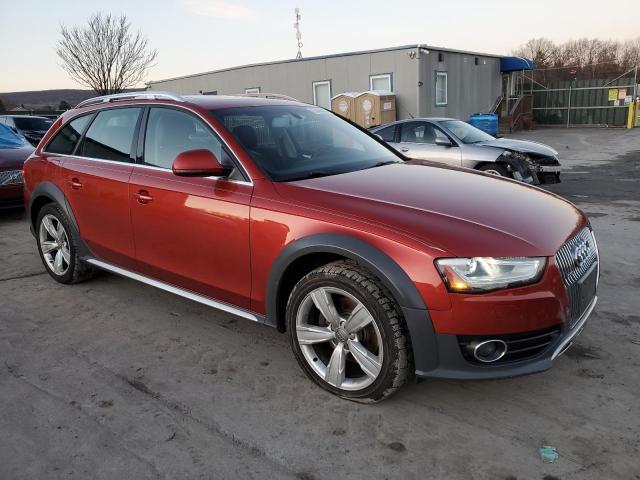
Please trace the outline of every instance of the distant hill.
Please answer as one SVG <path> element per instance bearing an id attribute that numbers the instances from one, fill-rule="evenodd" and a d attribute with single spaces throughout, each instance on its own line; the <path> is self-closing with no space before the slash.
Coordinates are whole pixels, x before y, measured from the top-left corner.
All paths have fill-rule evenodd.
<path id="1" fill-rule="evenodd" d="M 62 100 L 66 101 L 73 107 L 82 101 L 98 95 L 92 90 L 74 89 L 58 89 L 56 90 L 27 91 L 21 92 L 14 92 L 0 93 L 0 97 L 5 105 L 9 108 L 16 106 L 23 105 L 28 109 L 43 109 L 50 106 L 56 109 Z M 134 88 L 132 91 L 139 90 Z"/>

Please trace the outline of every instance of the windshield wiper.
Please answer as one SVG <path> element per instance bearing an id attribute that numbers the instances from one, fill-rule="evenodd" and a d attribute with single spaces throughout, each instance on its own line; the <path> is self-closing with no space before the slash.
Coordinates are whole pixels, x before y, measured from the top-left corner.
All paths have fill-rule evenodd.
<path id="1" fill-rule="evenodd" d="M 314 170 L 316 171 L 311 171 L 299 176 L 295 177 L 286 178 L 282 180 L 286 182 L 293 181 L 302 180 L 321 177 L 339 174 L 344 172 L 338 171 L 334 171 Z"/>

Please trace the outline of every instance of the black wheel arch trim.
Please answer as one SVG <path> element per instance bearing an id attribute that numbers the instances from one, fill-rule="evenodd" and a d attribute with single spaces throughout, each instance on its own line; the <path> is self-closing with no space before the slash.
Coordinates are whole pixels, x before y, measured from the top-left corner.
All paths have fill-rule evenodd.
<path id="1" fill-rule="evenodd" d="M 86 256 L 91 255 L 86 245 L 82 240 L 80 236 L 78 224 L 70 205 L 66 197 L 60 188 L 51 182 L 46 181 L 38 184 L 31 194 L 28 213 L 30 222 L 31 233 L 36 236 L 36 228 L 35 223 L 37 219 L 33 211 L 33 204 L 39 199 L 44 197 L 48 199 L 59 206 L 63 211 L 70 223 L 74 233 L 78 241 L 79 256 Z"/>
<path id="2" fill-rule="evenodd" d="M 268 277 L 266 293 L 266 323 L 277 327 L 280 332 L 284 332 L 286 323 L 285 318 L 285 309 L 280 306 L 278 301 L 281 293 L 282 281 L 287 270 L 295 261 L 306 255 L 320 253 L 335 254 L 348 258 L 369 269 L 386 287 L 397 301 L 405 319 L 411 340 L 416 370 L 429 370 L 437 366 L 437 349 L 435 332 L 425 303 L 416 287 L 405 271 L 390 257 L 372 245 L 354 237 L 342 234 L 328 234 L 313 235 L 296 240 L 283 249 L 273 264 Z"/>

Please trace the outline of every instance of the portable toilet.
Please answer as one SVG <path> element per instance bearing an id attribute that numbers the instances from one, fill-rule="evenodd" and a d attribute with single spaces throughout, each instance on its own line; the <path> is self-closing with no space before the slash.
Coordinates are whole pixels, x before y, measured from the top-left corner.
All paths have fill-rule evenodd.
<path id="1" fill-rule="evenodd" d="M 356 122 L 355 113 L 355 99 L 359 92 L 346 92 L 334 96 L 331 100 L 332 111 L 352 121 Z"/>
<path id="2" fill-rule="evenodd" d="M 387 91 L 380 91 L 376 90 L 364 92 L 358 95 L 355 100 L 355 108 L 356 112 L 355 119 L 356 123 L 365 128 L 368 128 L 392 122 L 396 120 L 396 100 L 395 95 Z"/>

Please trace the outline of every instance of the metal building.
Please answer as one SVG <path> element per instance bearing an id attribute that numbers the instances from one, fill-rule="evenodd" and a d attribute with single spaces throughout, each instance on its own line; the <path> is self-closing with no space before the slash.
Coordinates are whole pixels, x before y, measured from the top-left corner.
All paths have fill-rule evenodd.
<path id="1" fill-rule="evenodd" d="M 274 93 L 288 95 L 301 101 L 330 108 L 332 96 L 345 92 L 375 90 L 389 90 L 396 95 L 398 119 L 425 116 L 447 116 L 465 119 L 472 113 L 492 111 L 501 95 L 502 83 L 500 56 L 421 45 L 408 45 L 398 47 L 254 64 L 149 82 L 148 89 L 171 91 L 180 94 L 205 94 Z"/>

